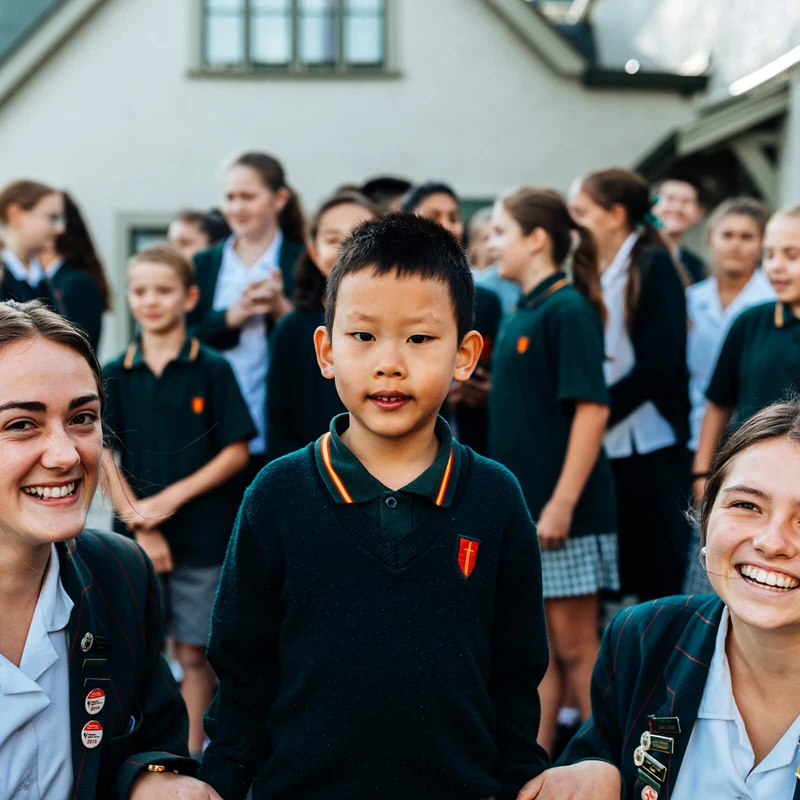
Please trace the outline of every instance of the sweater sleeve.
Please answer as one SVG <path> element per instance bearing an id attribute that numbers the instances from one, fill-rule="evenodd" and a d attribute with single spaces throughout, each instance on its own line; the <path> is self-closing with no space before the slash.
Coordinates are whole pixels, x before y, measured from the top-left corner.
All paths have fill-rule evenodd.
<path id="1" fill-rule="evenodd" d="M 248 514 L 248 491 L 231 537 L 213 610 L 207 657 L 219 680 L 216 695 L 204 719 L 206 732 L 210 739 L 198 776 L 211 785 L 227 800 L 244 800 L 255 773 L 269 758 L 270 744 L 265 721 L 274 698 L 279 677 L 278 644 L 281 623 L 280 598 L 282 580 L 281 555 L 277 541 L 265 548 L 256 541 Z M 260 535 L 264 533 L 262 523 L 259 527 Z"/>
<path id="2" fill-rule="evenodd" d="M 491 691 L 497 716 L 497 740 L 500 753 L 500 779 L 503 786 L 496 800 L 514 800 L 523 785 L 549 767 L 549 757 L 537 743 L 541 712 L 538 687 L 547 669 L 549 656 L 542 594 L 540 553 L 535 528 L 519 488 L 514 481 L 513 494 L 509 499 L 510 511 L 506 533 L 513 544 L 505 550 L 498 577 L 495 607 L 495 626 Z"/>
<path id="3" fill-rule="evenodd" d="M 643 256 L 651 259 L 641 291 L 633 340 L 636 358 L 635 365 L 629 374 L 609 388 L 610 410 L 609 429 L 623 420 L 647 400 L 657 402 L 663 396 L 669 396 L 674 390 L 672 379 L 676 373 L 685 372 L 687 320 L 684 289 L 677 270 L 668 254 L 662 251 L 652 251 Z"/>

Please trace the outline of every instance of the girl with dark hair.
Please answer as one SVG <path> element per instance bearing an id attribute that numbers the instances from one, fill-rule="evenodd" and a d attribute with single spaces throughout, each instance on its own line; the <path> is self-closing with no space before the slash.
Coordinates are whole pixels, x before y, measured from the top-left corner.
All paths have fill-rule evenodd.
<path id="1" fill-rule="evenodd" d="M 208 213 L 188 209 L 181 211 L 169 225 L 167 235 L 169 243 L 181 250 L 187 258 L 192 259 L 199 252 L 217 244 L 230 236 L 232 231 L 221 212 L 217 209 L 212 209 Z"/>
<path id="2" fill-rule="evenodd" d="M 0 300 L 13 299 L 21 302 L 40 299 L 55 309 L 55 302 L 37 255 L 40 251 L 54 248 L 55 239 L 64 229 L 64 202 L 61 194 L 52 187 L 36 181 L 24 179 L 11 182 L 0 191 L 0 237 L 4 244 L 0 257 L 2 265 L 2 283 L 0 287 Z"/>
<path id="3" fill-rule="evenodd" d="M 313 341 L 314 331 L 324 324 L 324 297 L 326 282 L 338 255 L 340 244 L 358 224 L 378 216 L 379 210 L 364 196 L 352 191 L 342 191 L 325 201 L 317 212 L 311 224 L 309 244 L 296 263 L 294 301 L 296 308 L 280 321 L 273 334 L 271 342 L 271 362 L 268 379 L 267 404 L 267 425 L 269 432 L 267 455 L 269 461 L 298 449 L 315 440 L 327 430 L 333 417 L 345 411 L 333 381 L 323 378 L 318 365 Z"/>
<path id="4" fill-rule="evenodd" d="M 101 336 L 103 312 L 111 309 L 111 291 L 87 226 L 76 203 L 68 193 L 62 191 L 65 226 L 63 232 L 56 238 L 54 249 L 40 251 L 39 257 L 59 311 L 69 320 L 86 333 L 92 347 L 97 350 Z"/>
<path id="5" fill-rule="evenodd" d="M 605 316 L 594 242 L 589 231 L 573 221 L 561 196 L 550 190 L 520 189 L 498 200 L 492 213 L 493 233 L 490 244 L 498 259 L 499 275 L 519 284 L 523 293 L 516 309 L 505 316 L 495 348 L 492 393 L 490 397 L 489 455 L 516 474 L 537 527 L 542 553 L 542 579 L 551 655 L 550 666 L 539 688 L 543 711 L 538 741 L 548 751 L 552 746 L 558 712 L 567 693 L 576 699 L 584 721 L 591 715 L 589 684 L 598 648 L 599 590 L 619 588 L 615 507 L 612 473 L 601 446 L 608 416 L 608 396 L 603 373 L 603 323 Z"/>
<path id="6" fill-rule="evenodd" d="M 609 169 L 591 173 L 575 184 L 570 201 L 574 218 L 591 231 L 597 244 L 603 296 L 608 313 L 605 335 L 605 372 L 610 398 L 610 416 L 604 442 L 615 478 L 617 496 L 621 591 L 645 599 L 680 593 L 688 549 L 689 527 L 683 512 L 689 493 L 689 456 L 685 446 L 689 433 L 689 404 L 686 359 L 686 323 L 685 280 L 683 272 L 669 254 L 651 216 L 648 184 L 637 173 L 623 169 Z"/>
<path id="7" fill-rule="evenodd" d="M 226 172 L 224 214 L 234 233 L 219 245 L 195 255 L 196 281 L 200 289 L 200 300 L 188 319 L 190 333 L 223 353 L 233 368 L 259 433 L 250 443 L 251 463 L 247 476 L 252 477 L 264 465 L 268 435 L 266 427 L 267 379 L 269 360 L 268 336 L 277 321 L 293 309 L 289 299 L 294 289 L 293 266 L 304 249 L 305 222 L 297 196 L 287 183 L 283 167 L 277 159 L 263 153 L 254 152 L 241 155 Z"/>
<path id="8" fill-rule="evenodd" d="M 492 348 L 499 327 L 502 311 L 499 297 L 493 291 L 481 286 L 475 286 L 475 329 L 483 336 L 484 344 L 480 364 L 468 382 L 455 384 L 448 397 L 450 420 L 460 441 L 484 456 L 488 451 L 488 416 L 487 405 L 491 386 L 490 371 Z M 446 184 L 438 182 L 428 182 L 411 188 L 404 196 L 400 205 L 400 210 L 430 219 L 438 223 L 452 234 L 463 245 L 464 227 L 461 217 L 460 202 L 453 189 Z"/>
<path id="9" fill-rule="evenodd" d="M 701 550 L 695 556 L 701 558 L 716 594 L 669 598 L 621 610 L 606 629 L 592 680 L 592 717 L 574 737 L 555 768 L 545 772 L 522 789 L 518 800 L 638 800 L 714 798 L 800 799 L 800 752 L 797 746 L 800 729 L 800 509 L 797 488 L 800 482 L 800 405 L 795 401 L 766 407 L 743 424 L 714 456 L 700 512 Z"/>

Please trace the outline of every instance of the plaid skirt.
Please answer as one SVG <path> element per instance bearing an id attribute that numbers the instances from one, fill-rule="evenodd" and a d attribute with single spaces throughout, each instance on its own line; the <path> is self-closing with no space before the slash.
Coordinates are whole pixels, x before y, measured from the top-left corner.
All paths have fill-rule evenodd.
<path id="1" fill-rule="evenodd" d="M 620 588 L 619 575 L 617 533 L 591 534 L 574 538 L 568 537 L 561 548 L 553 550 L 541 550 L 543 595 L 545 599 L 586 595 L 597 593 L 601 589 L 616 590 Z"/>

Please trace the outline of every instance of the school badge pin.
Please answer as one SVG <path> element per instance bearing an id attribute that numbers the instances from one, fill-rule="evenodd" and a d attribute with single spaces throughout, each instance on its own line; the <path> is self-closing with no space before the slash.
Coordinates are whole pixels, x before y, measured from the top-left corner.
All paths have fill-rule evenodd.
<path id="1" fill-rule="evenodd" d="M 516 347 L 518 354 L 524 354 L 527 350 L 529 346 L 530 342 L 529 337 L 525 336 L 520 336 L 517 340 Z"/>
<path id="2" fill-rule="evenodd" d="M 479 545 L 478 541 L 465 538 L 459 536 L 459 545 L 457 559 L 459 568 L 464 576 L 468 578 L 472 573 L 475 566 Z"/>
<path id="3" fill-rule="evenodd" d="M 199 414 L 203 413 L 205 405 L 204 398 L 199 396 L 192 398 L 192 409 L 195 414 Z"/>

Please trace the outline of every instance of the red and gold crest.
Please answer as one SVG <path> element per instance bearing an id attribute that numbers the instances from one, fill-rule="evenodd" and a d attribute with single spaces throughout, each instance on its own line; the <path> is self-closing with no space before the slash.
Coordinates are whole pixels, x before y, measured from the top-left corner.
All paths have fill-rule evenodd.
<path id="1" fill-rule="evenodd" d="M 459 546 L 457 559 L 459 568 L 466 578 L 470 577 L 475 567 L 477 555 L 479 547 L 479 541 L 459 537 Z"/>
<path id="2" fill-rule="evenodd" d="M 205 406 L 204 398 L 199 396 L 192 398 L 192 404 L 191 402 L 192 409 L 195 414 L 199 414 L 203 413 Z"/>

